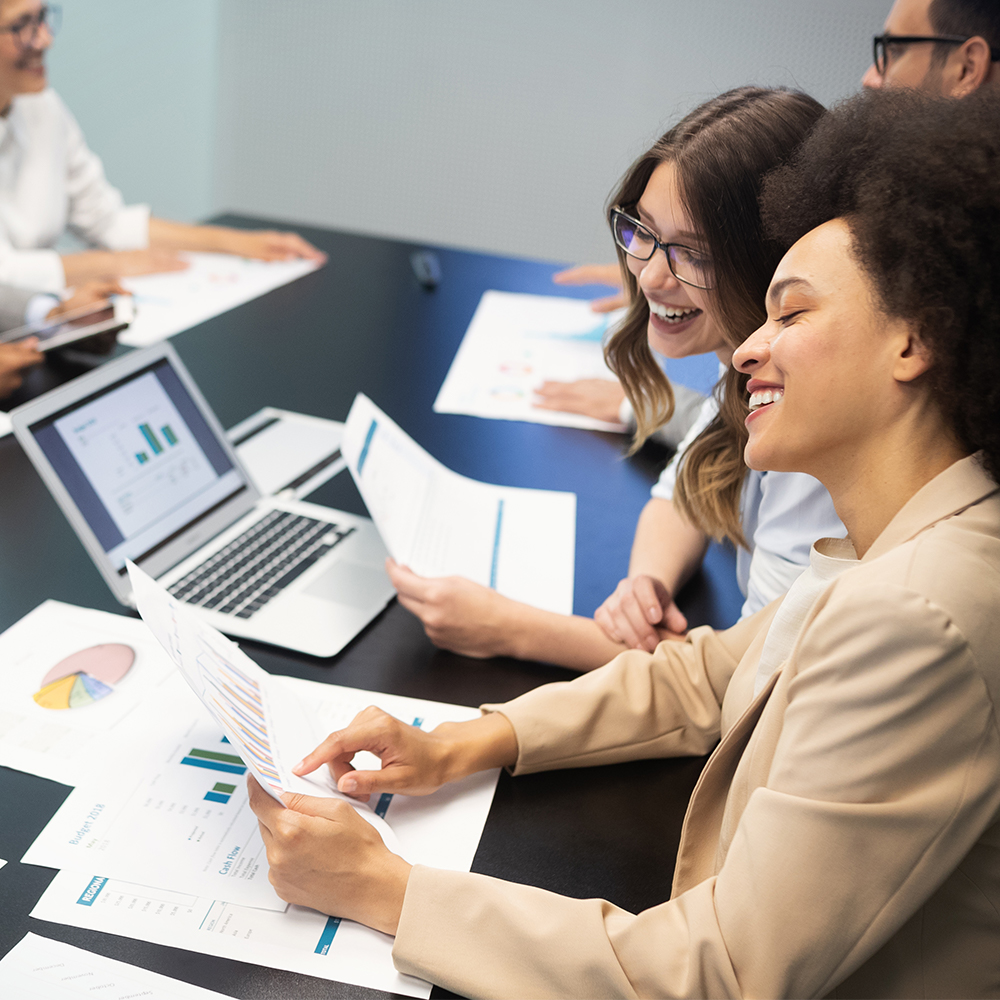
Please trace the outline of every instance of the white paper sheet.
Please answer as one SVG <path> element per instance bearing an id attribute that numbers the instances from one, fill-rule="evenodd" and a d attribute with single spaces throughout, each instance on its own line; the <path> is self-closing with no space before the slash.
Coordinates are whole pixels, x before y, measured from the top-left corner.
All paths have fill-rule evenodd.
<path id="1" fill-rule="evenodd" d="M 152 344 L 262 295 L 275 288 L 288 283 L 317 268 L 316 262 L 302 260 L 267 262 L 224 254 L 204 253 L 183 253 L 191 266 L 185 270 L 122 279 L 122 283 L 133 295 L 137 313 L 130 327 L 118 337 L 122 343 L 138 347 Z"/>
<path id="2" fill-rule="evenodd" d="M 624 309 L 600 316 L 591 311 L 588 301 L 570 298 L 492 291 L 485 291 L 433 406 L 434 411 L 625 433 L 627 428 L 618 423 L 608 423 L 573 413 L 541 409 L 533 405 L 536 391 L 546 380 L 567 381 L 596 378 L 616 381 L 603 359 L 603 342 L 625 313 Z"/>
<path id="3" fill-rule="evenodd" d="M 396 972 L 391 960 L 392 938 L 350 921 L 342 921 L 303 907 L 291 906 L 285 914 L 69 871 L 62 871 L 57 874 L 31 913 L 34 918 L 109 933 L 249 963 L 414 997 L 429 997 L 431 984 Z"/>
<path id="4" fill-rule="evenodd" d="M 92 780 L 75 787 L 21 859 L 23 863 L 104 875 L 247 905 L 280 910 L 286 909 L 268 881 L 266 856 L 256 818 L 249 807 L 244 764 L 216 724 L 199 715 L 193 719 L 172 720 L 135 748 L 135 758 L 102 769 Z"/>
<path id="5" fill-rule="evenodd" d="M 202 998 L 224 998 L 221 994 L 130 965 L 60 942 L 29 933 L 0 961 L 0 994 L 13 1000 L 65 1000 L 71 997 L 100 997 L 106 1000 L 128 1000 L 135 997 L 144 997 L 153 1000 L 198 1000 Z"/>
<path id="6" fill-rule="evenodd" d="M 72 786 L 98 773 L 103 763 L 123 754 L 141 735 L 142 723 L 135 716 L 157 697 L 162 685 L 177 671 L 145 625 L 140 620 L 48 600 L 0 635 L 0 764 Z M 57 710 L 41 707 L 33 699 L 48 671 L 71 653 L 106 643 L 122 643 L 134 649 L 135 659 L 127 674 L 106 697 L 79 707 Z"/>
<path id="7" fill-rule="evenodd" d="M 540 608 L 566 614 L 572 613 L 574 571 L 576 496 L 572 493 L 490 485 L 454 473 L 428 454 L 363 394 L 356 396 L 345 426 L 342 450 L 370 514 L 391 556 L 423 576 L 461 575 L 509 597 Z"/>
<path id="8" fill-rule="evenodd" d="M 227 431 L 227 435 L 258 488 L 266 495 L 278 495 L 292 499 L 302 499 L 347 466 L 340 449 L 344 425 L 340 422 L 269 407 L 265 407 Z"/>
<path id="9" fill-rule="evenodd" d="M 84 871 L 63 870 L 56 875 L 31 914 L 38 918 L 411 996 L 428 997 L 431 984 L 396 973 L 391 957 L 392 939 L 355 923 L 334 919 L 305 908 L 292 906 L 285 912 L 236 905 L 208 896 L 154 888 Z M 374 807 L 390 821 L 407 857 L 417 863 L 459 871 L 469 871 L 487 818 L 498 774 L 495 769 L 443 788 L 429 796 L 382 795 Z M 333 686 L 292 678 L 273 678 L 314 713 L 321 733 L 341 727 L 362 708 L 373 703 L 400 719 L 431 729 L 443 721 L 465 721 L 479 716 L 477 709 Z M 375 759 L 358 754 L 355 766 L 379 766 Z"/>

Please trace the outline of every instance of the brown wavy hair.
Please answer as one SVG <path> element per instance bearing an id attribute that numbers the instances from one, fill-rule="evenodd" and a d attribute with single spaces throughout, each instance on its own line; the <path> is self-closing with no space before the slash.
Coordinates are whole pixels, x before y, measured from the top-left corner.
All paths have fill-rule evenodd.
<path id="1" fill-rule="evenodd" d="M 674 164 L 683 205 L 699 234 L 713 265 L 712 311 L 729 345 L 734 349 L 765 320 L 764 299 L 771 276 L 787 247 L 766 235 L 757 206 L 764 174 L 788 161 L 825 110 L 816 100 L 796 90 L 741 87 L 722 94 L 693 110 L 633 163 L 607 205 L 633 213 L 654 170 L 666 161 Z M 747 547 L 740 519 L 740 498 L 746 471 L 743 455 L 747 409 L 745 386 L 747 377 L 731 368 L 714 389 L 720 413 L 694 441 L 681 461 L 674 500 L 681 512 L 708 535 Z M 607 363 L 620 380 L 632 404 L 637 423 L 632 452 L 673 415 L 674 391 L 648 346 L 649 306 L 619 247 L 619 261 L 630 302 L 628 313 L 604 348 Z"/>

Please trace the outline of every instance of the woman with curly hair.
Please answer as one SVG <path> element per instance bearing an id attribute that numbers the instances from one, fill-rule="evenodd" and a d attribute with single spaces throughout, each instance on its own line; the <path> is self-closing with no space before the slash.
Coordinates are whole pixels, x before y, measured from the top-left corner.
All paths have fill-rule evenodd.
<path id="1" fill-rule="evenodd" d="M 295 796 L 284 809 L 255 786 L 252 791 L 277 890 L 282 897 L 394 933 L 396 966 L 467 996 L 798 997 L 998 996 L 1000 989 L 1000 329 L 1000 116 L 995 99 L 971 97 L 959 103 L 888 91 L 856 97 L 824 118 L 796 161 L 767 183 L 763 204 L 774 233 L 792 245 L 769 283 L 766 322 L 734 352 L 733 364 L 749 378 L 746 459 L 751 468 L 808 471 L 827 486 L 850 537 L 816 543 L 809 567 L 781 602 L 723 632 L 695 628 L 684 643 L 662 643 L 653 654 L 633 650 L 573 682 L 543 686 L 507 704 L 484 706 L 481 719 L 422 733 L 371 708 L 305 759 L 300 773 L 329 763 L 344 793 L 426 792 L 479 769 L 506 765 L 521 773 L 715 749 L 689 804 L 670 899 L 635 916 L 601 900 L 574 899 L 481 876 L 408 866 L 346 803 Z M 355 772 L 349 761 L 362 748 L 380 753 L 381 771 Z"/>
<path id="2" fill-rule="evenodd" d="M 770 276 L 786 246 L 764 234 L 757 202 L 765 173 L 788 160 L 823 113 L 822 106 L 804 93 L 744 86 L 709 100 L 684 117 L 632 165 L 614 196 L 608 216 L 632 304 L 605 351 L 628 394 L 638 423 L 633 451 L 675 412 L 675 393 L 651 352 L 675 358 L 713 352 L 727 371 L 733 350 L 763 320 L 763 297 Z M 710 537 L 731 539 L 738 546 L 737 579 L 746 599 L 744 614 L 752 613 L 782 594 L 808 563 L 809 548 L 816 537 L 844 533 L 827 493 L 814 478 L 796 473 L 750 473 L 742 459 L 746 406 L 739 374 L 730 372 L 706 402 L 643 510 L 633 545 L 628 576 L 590 619 L 534 609 L 462 578 L 425 579 L 391 562 L 389 572 L 402 604 L 419 617 L 435 644 L 471 656 L 505 655 L 541 660 L 580 670 L 597 668 L 625 648 L 653 649 L 662 638 L 679 638 L 689 625 L 672 598 L 701 562 Z"/>

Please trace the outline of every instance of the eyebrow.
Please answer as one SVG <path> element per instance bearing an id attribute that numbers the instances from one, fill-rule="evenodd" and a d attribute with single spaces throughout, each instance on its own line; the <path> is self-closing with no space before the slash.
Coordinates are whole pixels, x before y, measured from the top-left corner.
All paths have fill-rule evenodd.
<path id="1" fill-rule="evenodd" d="M 654 224 L 651 216 L 642 208 L 641 203 L 636 203 L 636 213 L 639 221 L 655 232 L 658 237 L 660 233 Z M 703 237 L 696 233 L 688 231 L 678 231 L 675 235 L 675 237 L 687 239 L 694 241 L 703 241 Z M 676 239 L 665 242 L 676 242 Z"/>
<path id="2" fill-rule="evenodd" d="M 800 286 L 805 290 L 809 292 L 815 292 L 815 288 L 808 281 L 803 278 L 797 277 L 790 277 L 781 280 L 773 284 L 769 289 L 767 295 L 768 302 L 775 304 L 785 290 L 791 286 Z"/>

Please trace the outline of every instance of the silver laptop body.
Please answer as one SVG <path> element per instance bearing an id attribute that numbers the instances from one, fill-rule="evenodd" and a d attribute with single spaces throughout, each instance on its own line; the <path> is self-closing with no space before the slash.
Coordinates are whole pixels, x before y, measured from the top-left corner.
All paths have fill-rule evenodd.
<path id="1" fill-rule="evenodd" d="M 238 459 L 215 416 L 173 348 L 166 342 L 124 355 L 11 412 L 14 433 L 120 603 L 135 607 L 124 561 L 129 558 L 222 631 L 319 656 L 331 656 L 345 646 L 392 598 L 394 591 L 383 569 L 386 550 L 369 519 L 305 502 L 262 497 Z"/>

